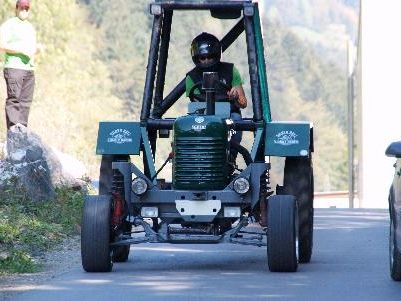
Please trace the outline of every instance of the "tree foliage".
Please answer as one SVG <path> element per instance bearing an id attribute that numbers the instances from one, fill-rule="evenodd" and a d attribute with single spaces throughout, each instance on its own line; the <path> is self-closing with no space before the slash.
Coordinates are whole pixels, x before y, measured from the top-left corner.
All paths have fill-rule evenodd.
<path id="1" fill-rule="evenodd" d="M 56 1 L 42 0 L 32 2 L 32 22 L 36 26 L 40 41 L 47 46 L 46 52 L 38 58 L 36 94 L 29 125 L 57 148 L 76 155 L 85 162 L 96 167 L 93 162 L 98 120 L 123 119 L 138 120 L 143 93 L 152 22 L 152 17 L 149 13 L 149 0 L 124 1 L 120 0 L 81 0 L 78 4 L 73 0 Z M 273 11 L 268 9 L 263 21 L 270 98 L 273 118 L 277 120 L 311 120 L 315 126 L 315 153 L 314 160 L 316 189 L 346 189 L 346 80 L 344 72 L 324 58 L 312 45 L 308 39 L 304 39 L 288 26 L 304 24 L 305 28 L 317 30 L 321 24 L 350 19 L 351 6 L 329 13 L 328 8 L 339 8 L 338 0 L 321 4 L 316 0 L 306 0 L 295 2 L 291 0 L 268 2 L 277 9 L 280 18 L 271 18 Z M 208 31 L 221 38 L 237 21 L 212 19 L 207 12 L 180 12 L 174 14 L 165 88 L 165 95 L 178 83 L 193 66 L 188 47 L 193 37 L 203 31 Z M 235 63 L 243 77 L 246 93 L 251 101 L 245 39 L 243 34 L 223 56 L 223 60 Z M 6 0 L 6 5 L 0 6 L 0 18 L 4 20 L 13 13 L 14 0 Z M 186 98 L 182 97 L 166 116 L 185 114 Z M 168 141 L 158 148 L 157 164 L 164 160 L 170 150 Z M 293 9 L 288 9 L 283 17 L 281 8 L 284 2 L 295 5 Z M 244 144 L 249 145 L 252 137 L 245 135 Z M 251 116 L 252 108 L 251 104 L 244 115 Z M 299 23 L 288 24 L 283 19 Z M 320 7 L 324 14 L 317 13 Z"/>
<path id="2" fill-rule="evenodd" d="M 98 56 L 99 49 L 103 48 L 101 32 L 88 22 L 86 9 L 79 5 L 73 0 L 54 1 L 48 0 L 32 1 L 30 22 L 36 27 L 39 42 L 45 46 L 45 51 L 37 57 L 35 94 L 29 119 L 29 127 L 41 136 L 50 145 L 62 151 L 73 155 L 87 164 L 89 173 L 94 173 L 97 168 L 97 159 L 94 154 L 97 132 L 97 125 L 100 120 L 120 119 L 122 102 L 112 91 L 113 87 L 108 66 Z M 8 18 L 14 16 L 15 0 L 5 0 L 5 5 L 0 6 L 0 23 L 4 22 Z M 6 94 L 3 80 L 0 87 L 0 95 L 3 100 Z M 5 121 L 0 124 L 0 130 L 3 140 L 5 136 Z"/>

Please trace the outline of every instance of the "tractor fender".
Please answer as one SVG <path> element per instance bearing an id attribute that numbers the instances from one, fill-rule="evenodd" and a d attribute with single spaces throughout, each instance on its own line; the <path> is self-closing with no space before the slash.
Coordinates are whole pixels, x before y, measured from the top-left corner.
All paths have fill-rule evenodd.
<path id="1" fill-rule="evenodd" d="M 274 121 L 266 124 L 265 143 L 265 156 L 291 157 L 308 156 L 313 152 L 313 124 L 309 122 L 292 122 Z"/>
<path id="2" fill-rule="evenodd" d="M 140 153 L 141 133 L 140 122 L 100 122 L 99 127 L 97 141 L 96 153 L 99 155 L 139 155 Z"/>

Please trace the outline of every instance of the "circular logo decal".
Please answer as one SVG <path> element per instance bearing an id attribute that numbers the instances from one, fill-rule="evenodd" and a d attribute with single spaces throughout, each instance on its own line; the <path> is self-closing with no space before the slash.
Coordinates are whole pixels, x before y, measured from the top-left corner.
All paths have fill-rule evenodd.
<path id="1" fill-rule="evenodd" d="M 196 117 L 195 120 L 195 122 L 199 124 L 204 122 L 204 117 Z"/>

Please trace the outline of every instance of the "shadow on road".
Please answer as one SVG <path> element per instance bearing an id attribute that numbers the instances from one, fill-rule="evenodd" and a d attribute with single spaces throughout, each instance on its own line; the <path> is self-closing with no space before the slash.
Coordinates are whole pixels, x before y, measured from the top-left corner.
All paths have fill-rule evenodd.
<path id="1" fill-rule="evenodd" d="M 298 273 L 269 273 L 267 266 L 266 248 L 225 244 L 213 245 L 191 245 L 147 244 L 132 246 L 129 262 L 114 265 L 112 273 L 98 273 L 91 274 L 83 272 L 81 267 L 29 292 L 19 295 L 14 300 L 118 300 L 226 300 L 230 299 L 241 300 L 249 299 L 266 300 L 399 300 L 401 291 L 400 284 L 389 280 L 387 250 L 388 228 L 388 214 L 386 210 L 338 209 L 318 209 L 315 213 L 315 228 L 314 251 L 311 263 L 300 265 Z"/>

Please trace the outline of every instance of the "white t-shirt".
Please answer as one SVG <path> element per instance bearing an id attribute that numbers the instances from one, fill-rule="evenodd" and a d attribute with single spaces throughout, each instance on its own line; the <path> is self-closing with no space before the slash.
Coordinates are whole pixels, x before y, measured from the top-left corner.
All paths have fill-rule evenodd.
<path id="1" fill-rule="evenodd" d="M 30 22 L 26 20 L 24 21 L 16 17 L 14 17 L 9 19 L 0 26 L 0 48 L 11 49 L 20 51 L 22 52 L 13 54 L 9 53 L 5 54 L 4 68 L 11 68 L 29 70 L 33 70 L 34 64 L 34 55 L 36 51 L 36 31 Z M 23 53 L 29 53 L 29 56 L 22 54 Z"/>

